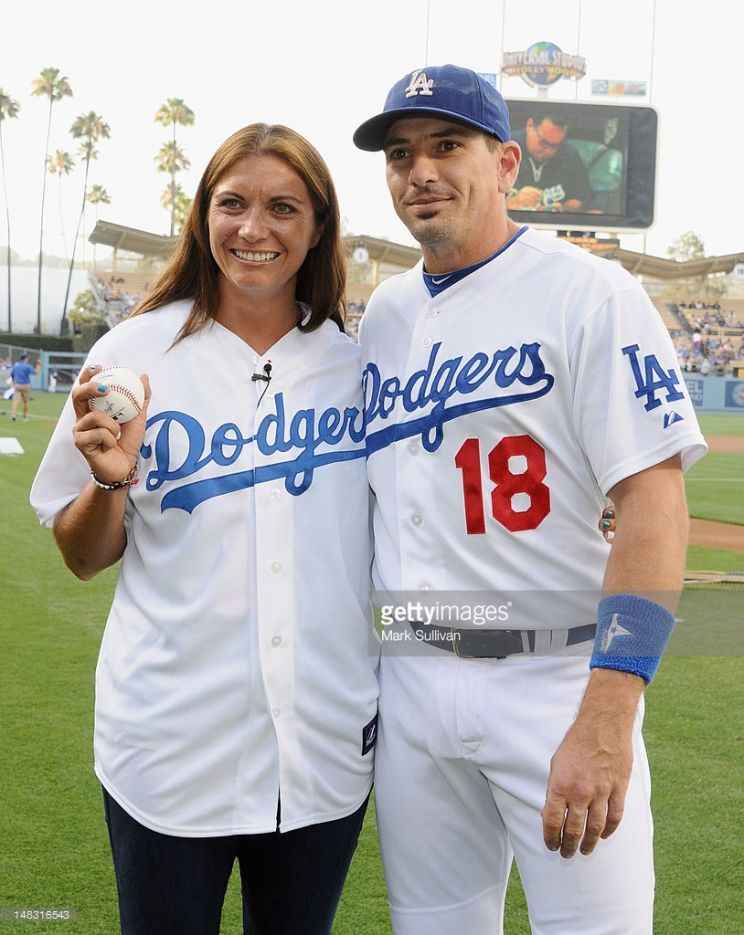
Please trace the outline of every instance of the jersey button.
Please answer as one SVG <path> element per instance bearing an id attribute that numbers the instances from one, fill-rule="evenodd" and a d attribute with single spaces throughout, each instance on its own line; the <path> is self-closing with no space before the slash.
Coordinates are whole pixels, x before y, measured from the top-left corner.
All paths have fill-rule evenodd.
<path id="1" fill-rule="evenodd" d="M 413 514 L 411 518 L 412 523 L 416 526 L 420 526 L 421 525 L 423 521 L 422 517 L 418 514 Z"/>
<path id="2" fill-rule="evenodd" d="M 431 346 L 432 342 L 432 338 L 429 336 L 427 336 L 423 339 L 422 344 L 425 348 Z"/>
<path id="3" fill-rule="evenodd" d="M 281 563 L 277 562 L 273 562 L 271 566 L 271 570 L 274 574 L 278 574 L 281 571 L 282 567 Z"/>
<path id="4" fill-rule="evenodd" d="M 278 708 L 272 708 L 271 712 L 272 716 L 272 717 L 277 718 L 279 717 L 280 711 Z"/>
<path id="5" fill-rule="evenodd" d="M 277 500 L 280 496 L 280 490 L 277 488 L 275 488 L 271 490 L 271 497 L 273 500 Z"/>
<path id="6" fill-rule="evenodd" d="M 427 591 L 431 590 L 431 586 L 427 583 L 423 583 L 419 585 L 419 590 L 423 591 Z"/>
<path id="7" fill-rule="evenodd" d="M 428 317 L 433 318 L 434 318 L 439 315 L 439 310 L 436 308 L 431 308 L 428 313 Z"/>
<path id="8" fill-rule="evenodd" d="M 280 646 L 282 642 L 282 638 L 277 635 L 272 638 L 272 646 L 276 647 Z"/>
<path id="9" fill-rule="evenodd" d="M 411 455 L 416 455 L 420 453 L 421 447 L 419 443 L 415 441 L 411 441 L 408 445 L 408 450 Z"/>

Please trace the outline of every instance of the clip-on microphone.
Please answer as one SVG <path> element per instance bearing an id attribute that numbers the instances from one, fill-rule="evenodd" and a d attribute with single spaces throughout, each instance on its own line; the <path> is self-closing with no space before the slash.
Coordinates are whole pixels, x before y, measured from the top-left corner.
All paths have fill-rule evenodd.
<path id="1" fill-rule="evenodd" d="M 264 373 L 254 373 L 251 378 L 253 382 L 262 381 L 266 381 L 266 386 L 260 396 L 258 402 L 259 404 L 264 394 L 268 388 L 271 378 L 272 365 L 270 361 L 267 361 L 263 366 Z"/>

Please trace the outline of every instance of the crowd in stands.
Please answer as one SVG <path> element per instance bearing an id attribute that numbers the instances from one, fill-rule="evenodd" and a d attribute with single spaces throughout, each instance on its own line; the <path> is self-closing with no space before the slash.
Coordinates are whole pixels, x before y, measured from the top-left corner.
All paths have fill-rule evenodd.
<path id="1" fill-rule="evenodd" d="M 682 370 L 689 373 L 694 372 L 704 376 L 729 376 L 733 374 L 735 362 L 744 361 L 744 318 L 733 309 L 724 310 L 718 302 L 712 303 L 697 301 L 677 304 L 690 329 L 691 334 L 673 333 L 673 338 Z"/>
<path id="2" fill-rule="evenodd" d="M 744 359 L 744 337 L 737 339 L 725 336 L 704 337 L 698 329 L 691 337 L 686 335 L 678 336 L 673 339 L 681 369 L 689 373 L 695 372 L 705 376 L 728 376 L 733 374 L 733 361 Z"/>
<path id="3" fill-rule="evenodd" d="M 99 278 L 96 282 L 96 288 L 99 296 L 103 301 L 106 307 L 111 324 L 117 323 L 125 318 L 140 301 L 142 297 L 140 293 L 127 290 L 121 287 L 125 282 L 125 278 L 112 275 L 108 280 L 104 281 Z"/>
<path id="4" fill-rule="evenodd" d="M 699 301 L 692 303 L 678 303 L 678 307 L 682 312 L 691 327 L 704 333 L 709 333 L 716 329 L 722 329 L 744 330 L 744 320 L 740 320 L 733 308 L 725 312 L 719 303 L 705 303 Z"/>

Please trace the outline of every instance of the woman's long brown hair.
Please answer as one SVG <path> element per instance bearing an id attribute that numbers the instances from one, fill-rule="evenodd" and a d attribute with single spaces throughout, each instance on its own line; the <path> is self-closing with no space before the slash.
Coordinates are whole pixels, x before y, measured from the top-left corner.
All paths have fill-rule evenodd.
<path id="1" fill-rule="evenodd" d="M 299 328 L 304 331 L 312 331 L 329 318 L 344 330 L 346 262 L 340 232 L 340 216 L 337 196 L 329 170 L 319 153 L 304 137 L 286 126 L 259 123 L 247 126 L 230 136 L 213 155 L 198 185 L 187 221 L 175 248 L 148 295 L 133 311 L 130 317 L 154 311 L 170 302 L 181 300 L 193 300 L 193 307 L 174 343 L 201 329 L 215 318 L 219 304 L 219 269 L 212 255 L 209 243 L 208 218 L 209 204 L 218 180 L 238 160 L 248 156 L 271 155 L 281 159 L 297 173 L 308 189 L 321 235 L 318 244 L 310 250 L 298 273 L 295 298 L 310 306 L 311 315 Z"/>

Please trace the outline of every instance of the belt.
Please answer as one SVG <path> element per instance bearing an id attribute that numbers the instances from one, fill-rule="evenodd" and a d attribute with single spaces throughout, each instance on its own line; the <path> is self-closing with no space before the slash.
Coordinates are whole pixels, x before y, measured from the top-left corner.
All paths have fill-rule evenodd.
<path id="1" fill-rule="evenodd" d="M 502 659 L 508 656 L 528 652 L 535 652 L 536 634 L 548 634 L 551 638 L 565 635 L 565 642 L 561 646 L 569 646 L 592 640 L 596 632 L 596 623 L 589 624 L 567 629 L 542 631 L 530 630 L 483 630 L 440 627 L 435 625 L 409 621 L 411 627 L 419 640 L 434 645 L 438 648 L 464 658 L 491 658 Z"/>

